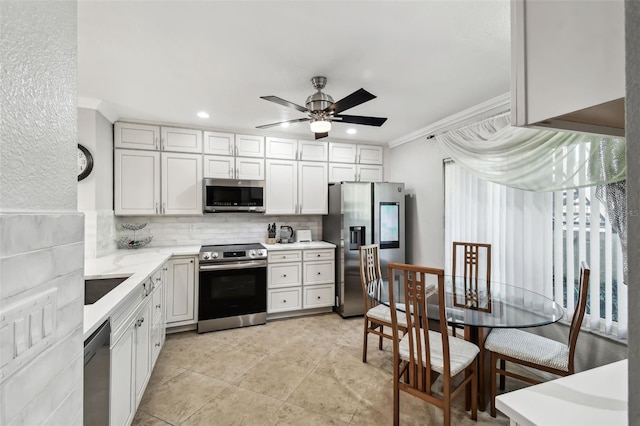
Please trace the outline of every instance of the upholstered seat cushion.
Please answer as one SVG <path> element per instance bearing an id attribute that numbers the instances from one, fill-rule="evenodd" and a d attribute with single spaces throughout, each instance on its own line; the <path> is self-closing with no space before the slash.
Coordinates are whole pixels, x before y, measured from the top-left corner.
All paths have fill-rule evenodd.
<path id="1" fill-rule="evenodd" d="M 371 319 L 391 324 L 392 321 L 391 316 L 390 308 L 385 305 L 379 304 L 372 308 L 367 312 L 367 316 Z M 407 325 L 405 312 L 397 311 L 397 320 L 399 326 L 406 327 Z"/>
<path id="2" fill-rule="evenodd" d="M 569 349 L 567 345 L 560 342 L 517 329 L 493 329 L 485 341 L 485 348 L 495 353 L 502 354 L 514 358 L 565 371 L 568 371 Z"/>
<path id="3" fill-rule="evenodd" d="M 474 344 L 459 338 L 449 336 L 450 362 L 450 372 L 451 376 L 455 376 L 472 363 L 479 352 L 479 348 Z M 444 362 L 442 344 L 442 337 L 439 332 L 429 331 L 429 339 L 431 362 L 431 369 L 442 374 L 444 373 Z M 399 355 L 402 360 L 409 361 L 410 357 L 409 334 L 406 334 L 401 340 L 399 344 Z M 422 360 L 426 359 L 425 355 L 424 334 L 420 332 L 421 345 L 423 353 Z M 414 347 L 414 355 L 417 356 L 417 348 Z M 415 329 L 411 332 L 415 337 Z"/>

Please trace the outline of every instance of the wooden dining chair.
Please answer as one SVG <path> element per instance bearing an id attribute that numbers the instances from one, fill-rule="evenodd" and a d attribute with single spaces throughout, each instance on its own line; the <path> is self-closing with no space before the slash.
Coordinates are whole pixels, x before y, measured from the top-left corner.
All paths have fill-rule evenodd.
<path id="1" fill-rule="evenodd" d="M 434 309 L 433 305 L 427 302 L 428 297 L 437 292 L 440 325 L 446 323 L 446 314 L 444 280 L 444 270 L 440 269 L 396 263 L 389 263 L 389 288 L 392 325 L 397 325 L 400 318 L 404 318 L 407 324 L 407 334 L 400 339 L 396 327 L 394 326 L 394 425 L 399 425 L 400 390 L 440 407 L 444 414 L 444 425 L 451 425 L 451 401 L 462 389 L 469 389 L 471 400 L 471 419 L 477 420 L 478 346 L 460 338 L 449 336 L 447 332 L 440 332 L 429 330 L 428 319 L 428 309 Z M 395 276 L 402 282 L 404 312 L 398 310 L 394 296 Z M 443 385 L 442 392 L 434 392 L 432 385 L 439 374 L 443 376 Z"/>
<path id="2" fill-rule="evenodd" d="M 452 268 L 452 277 L 462 277 L 465 283 L 465 287 L 478 291 L 479 281 L 482 280 L 486 283 L 491 283 L 491 244 L 466 242 L 457 242 L 453 241 Z M 456 337 L 456 325 L 452 325 L 452 334 Z"/>
<path id="3" fill-rule="evenodd" d="M 379 349 L 382 350 L 384 338 L 393 339 L 391 319 L 391 314 L 388 306 L 379 303 L 374 296 L 378 294 L 382 291 L 382 277 L 380 265 L 379 248 L 377 244 L 359 246 L 360 272 L 364 304 L 364 324 L 363 355 L 362 359 L 365 363 L 367 358 L 368 334 L 370 333 L 379 336 Z M 406 322 L 400 320 L 397 325 L 403 336 L 406 331 Z M 387 327 L 387 333 L 383 332 L 385 327 Z"/>
<path id="4" fill-rule="evenodd" d="M 491 416 L 496 417 L 495 399 L 496 395 L 496 376 L 500 375 L 500 388 L 504 390 L 506 376 L 531 384 L 537 384 L 542 381 L 506 370 L 506 361 L 561 376 L 567 376 L 574 373 L 574 359 L 577 340 L 586 309 L 590 272 L 588 264 L 583 261 L 580 267 L 579 294 L 569 331 L 568 343 L 559 342 L 554 340 L 517 329 L 493 329 L 485 341 L 485 349 L 491 351 Z M 500 367 L 495 366 L 498 360 L 500 363 Z"/>

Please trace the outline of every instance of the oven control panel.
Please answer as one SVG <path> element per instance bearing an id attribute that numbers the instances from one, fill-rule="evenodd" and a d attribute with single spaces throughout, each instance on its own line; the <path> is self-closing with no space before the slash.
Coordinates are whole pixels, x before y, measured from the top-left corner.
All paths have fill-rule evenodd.
<path id="1" fill-rule="evenodd" d="M 199 254 L 199 258 L 201 262 L 235 261 L 249 260 L 266 259 L 267 257 L 267 250 L 263 248 L 255 249 L 233 250 L 228 250 L 210 247 L 204 247 Z"/>

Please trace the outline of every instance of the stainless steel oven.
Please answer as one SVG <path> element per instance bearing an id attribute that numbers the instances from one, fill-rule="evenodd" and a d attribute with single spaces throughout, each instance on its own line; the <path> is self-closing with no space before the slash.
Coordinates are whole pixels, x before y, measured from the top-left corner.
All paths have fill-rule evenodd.
<path id="1" fill-rule="evenodd" d="M 240 212 L 263 213 L 265 212 L 264 190 L 265 182 L 258 180 L 211 179 L 207 178 L 203 180 L 203 201 L 204 205 L 203 212 L 208 213 Z"/>
<path id="2" fill-rule="evenodd" d="M 266 323 L 267 289 L 267 251 L 259 244 L 242 244 L 238 245 L 211 245 L 202 247 L 199 256 L 200 261 L 199 276 L 198 333 L 261 324 Z"/>

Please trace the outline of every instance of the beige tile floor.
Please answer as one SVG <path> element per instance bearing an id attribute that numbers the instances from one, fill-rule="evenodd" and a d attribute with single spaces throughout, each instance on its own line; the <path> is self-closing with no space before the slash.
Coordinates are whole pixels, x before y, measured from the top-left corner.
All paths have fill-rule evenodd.
<path id="1" fill-rule="evenodd" d="M 392 346 L 386 339 L 383 351 L 378 350 L 375 335 L 369 338 L 368 363 L 361 362 L 362 318 L 343 319 L 336 314 L 325 314 L 269 322 L 265 325 L 200 334 L 189 332 L 168 335 L 134 420 L 135 425 L 392 425 Z M 401 391 L 401 425 L 441 424 L 443 411 Z M 508 418 L 499 413 L 495 419 L 485 412 L 478 412 L 478 422 L 472 421 L 464 408 L 464 397 L 461 393 L 456 399 L 452 411 L 452 425 L 509 424 Z"/>

